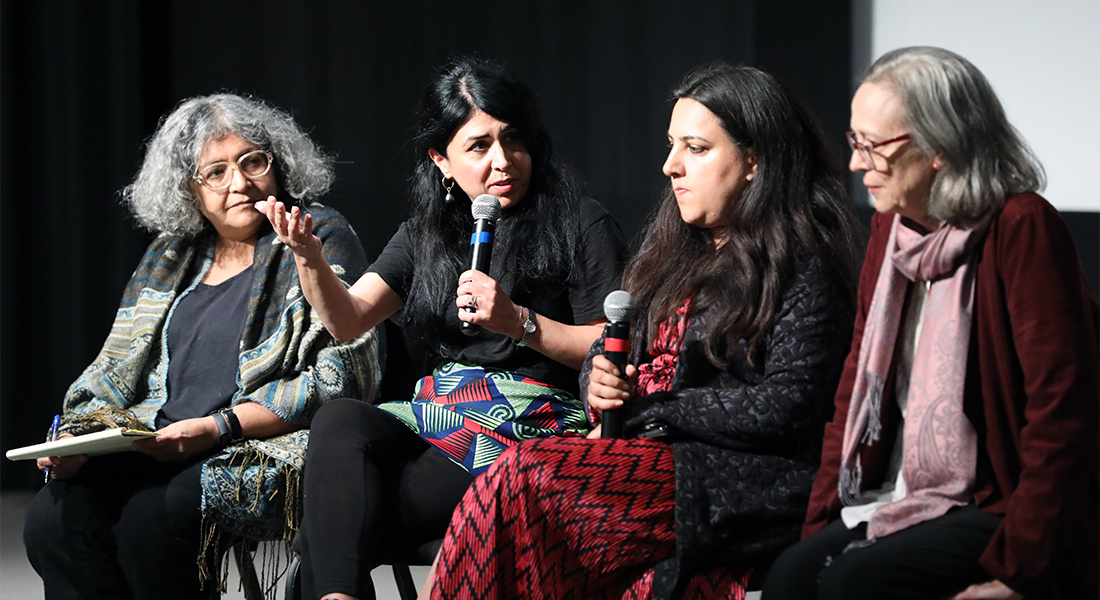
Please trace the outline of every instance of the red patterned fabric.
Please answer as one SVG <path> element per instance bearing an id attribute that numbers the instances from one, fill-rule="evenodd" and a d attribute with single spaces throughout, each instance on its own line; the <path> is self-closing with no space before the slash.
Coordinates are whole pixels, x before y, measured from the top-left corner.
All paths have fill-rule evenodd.
<path id="1" fill-rule="evenodd" d="M 744 600 L 751 571 L 731 569 L 727 567 L 712 567 L 712 568 L 693 574 L 686 587 L 677 598 L 681 600 Z M 654 572 L 652 568 L 646 571 L 622 597 L 623 600 L 647 600 L 652 597 L 653 579 Z"/>
<path id="2" fill-rule="evenodd" d="M 688 321 L 691 299 L 688 298 L 673 318 L 660 325 L 658 333 L 649 350 L 652 361 L 639 365 L 636 389 L 636 395 L 640 396 L 668 390 L 670 389 Z"/>
<path id="3" fill-rule="evenodd" d="M 530 440 L 507 450 L 468 490 L 453 517 L 441 550 L 432 593 L 432 599 L 489 598 L 644 600 L 653 596 L 653 566 L 675 554 L 674 510 L 675 486 L 673 455 L 667 444 L 647 439 L 619 440 L 558 439 Z M 638 395 L 670 390 L 688 319 L 690 299 L 663 325 L 650 349 L 651 362 L 639 367 Z M 693 574 L 679 598 L 694 600 L 743 600 L 751 570 L 719 567 Z"/>
<path id="4" fill-rule="evenodd" d="M 524 442 L 506 451 L 483 476 L 475 480 L 454 515 L 442 547 L 431 598 L 438 599 L 479 598 L 580 599 L 642 599 L 652 597 L 652 566 L 675 552 L 673 519 L 675 484 L 672 453 L 666 444 L 650 440 L 603 440 L 547 439 Z M 682 599 L 744 598 L 748 572 L 717 568 L 692 576 Z"/>

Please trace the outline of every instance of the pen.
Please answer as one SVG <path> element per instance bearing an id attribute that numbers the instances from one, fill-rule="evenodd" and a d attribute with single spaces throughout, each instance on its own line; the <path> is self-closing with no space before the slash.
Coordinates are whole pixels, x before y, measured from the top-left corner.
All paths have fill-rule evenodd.
<path id="1" fill-rule="evenodd" d="M 55 441 L 57 437 L 60 420 L 60 415 L 55 413 L 49 432 L 49 441 Z M 44 478 L 44 484 L 48 483 L 50 479 L 51 468 L 47 466 L 44 470 L 45 475 Z"/>

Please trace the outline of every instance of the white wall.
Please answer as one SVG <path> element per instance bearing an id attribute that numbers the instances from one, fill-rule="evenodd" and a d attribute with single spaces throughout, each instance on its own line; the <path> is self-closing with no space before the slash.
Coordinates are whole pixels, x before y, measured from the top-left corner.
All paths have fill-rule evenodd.
<path id="1" fill-rule="evenodd" d="M 1044 196 L 1062 211 L 1100 211 L 1100 0 L 873 0 L 872 11 L 871 60 L 894 48 L 915 45 L 939 46 L 954 51 L 974 63 L 990 81 L 1005 108 L 1007 115 L 1042 161 L 1049 180 Z"/>

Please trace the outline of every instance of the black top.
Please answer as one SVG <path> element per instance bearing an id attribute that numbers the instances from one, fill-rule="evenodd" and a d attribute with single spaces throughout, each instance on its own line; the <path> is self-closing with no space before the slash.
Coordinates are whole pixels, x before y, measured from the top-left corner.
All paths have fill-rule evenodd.
<path id="1" fill-rule="evenodd" d="M 227 406 L 238 389 L 237 377 L 239 368 L 240 342 L 247 312 L 251 267 L 215 286 L 200 283 L 179 301 L 173 311 L 167 334 L 169 363 L 168 368 L 168 399 L 158 412 L 155 423 L 157 429 L 184 419 L 202 417 Z"/>
<path id="2" fill-rule="evenodd" d="M 625 243 L 620 229 L 612 217 L 594 200 L 584 200 L 578 215 L 582 232 L 574 269 L 567 282 L 542 282 L 518 289 L 513 274 L 501 272 L 505 260 L 493 261 L 489 274 L 514 303 L 556 321 L 571 325 L 583 324 L 603 318 L 603 301 L 606 295 L 619 288 L 625 253 Z M 514 372 L 577 394 L 577 371 L 550 359 L 533 349 L 517 347 L 511 338 L 484 330 L 472 337 L 461 333 L 457 306 L 446 312 L 444 330 L 429 338 L 438 340 L 438 347 L 430 349 L 429 370 L 451 361 Z M 413 275 L 415 245 L 406 221 L 391 239 L 380 256 L 367 270 L 376 273 L 406 302 Z"/>

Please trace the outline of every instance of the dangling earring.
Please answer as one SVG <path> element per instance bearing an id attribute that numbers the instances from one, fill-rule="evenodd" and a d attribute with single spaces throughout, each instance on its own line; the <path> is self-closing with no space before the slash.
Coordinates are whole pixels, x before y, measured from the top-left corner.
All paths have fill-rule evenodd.
<path id="1" fill-rule="evenodd" d="M 448 186 L 448 177 L 444 176 L 441 182 L 446 191 L 446 194 L 444 198 L 445 203 L 451 203 L 454 199 L 451 193 L 451 189 L 454 187 L 455 183 L 453 179 L 450 179 L 450 183 Z"/>

